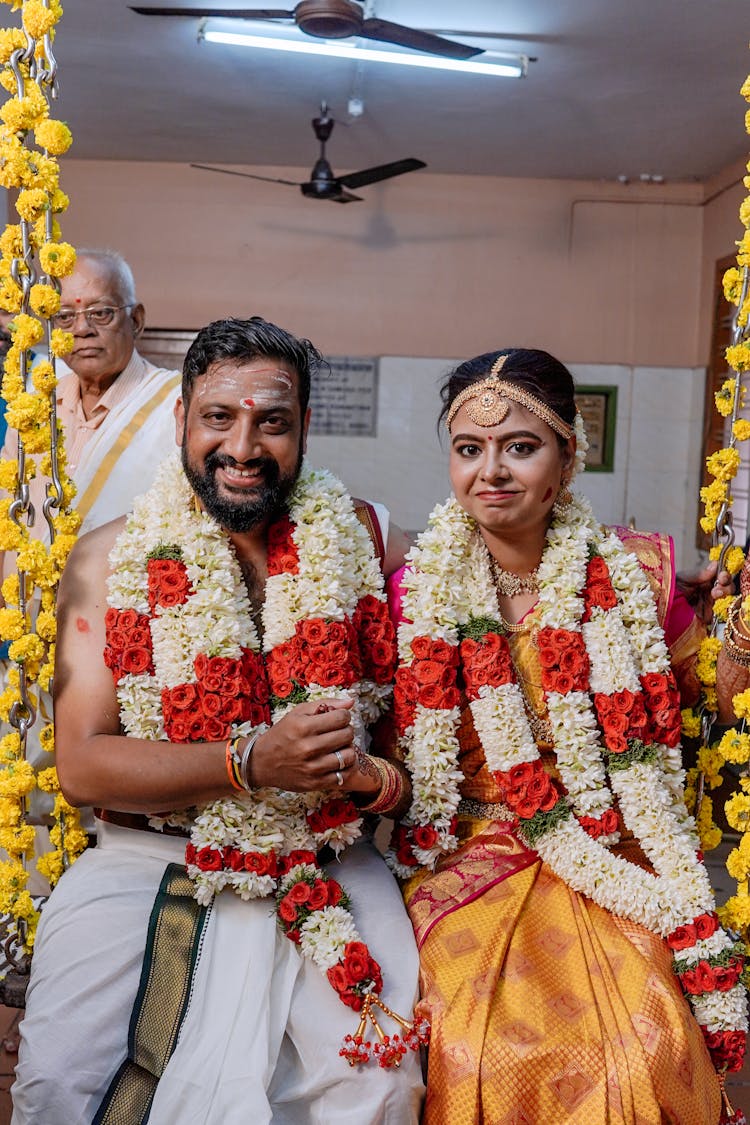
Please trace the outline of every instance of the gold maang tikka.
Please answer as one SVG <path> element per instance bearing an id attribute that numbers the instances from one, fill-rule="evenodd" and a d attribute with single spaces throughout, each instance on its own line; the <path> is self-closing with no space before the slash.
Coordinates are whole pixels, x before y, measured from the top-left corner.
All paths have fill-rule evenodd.
<path id="1" fill-rule="evenodd" d="M 499 374 L 508 356 L 503 354 L 495 361 L 487 378 L 466 388 L 454 399 L 446 418 L 446 426 L 449 430 L 456 413 L 465 403 L 470 420 L 484 428 L 500 424 L 508 414 L 511 402 L 515 402 L 537 416 L 566 441 L 574 434 L 574 427 L 568 424 L 552 409 L 530 392 L 514 384 L 501 380 Z"/>

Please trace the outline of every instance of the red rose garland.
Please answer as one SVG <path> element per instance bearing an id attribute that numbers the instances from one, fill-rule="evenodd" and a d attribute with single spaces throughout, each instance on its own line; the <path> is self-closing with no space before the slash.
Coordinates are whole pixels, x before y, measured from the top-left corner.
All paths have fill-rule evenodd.
<path id="1" fill-rule="evenodd" d="M 366 676 L 382 694 L 393 676 L 396 656 L 394 631 L 383 599 L 363 592 L 339 621 L 312 616 L 293 622 L 293 635 L 263 655 L 241 646 L 239 657 L 194 655 L 191 680 L 160 688 L 163 734 L 172 742 L 223 741 L 235 730 L 271 723 L 275 708 L 287 707 L 307 697 L 307 687 L 352 689 Z M 343 1003 L 361 1013 L 361 1024 L 356 1036 L 347 1036 L 341 1054 L 353 1065 L 373 1059 L 382 1067 L 397 1065 L 406 1049 L 417 1049 L 429 1032 L 423 1022 L 413 1025 L 393 1012 L 381 1001 L 382 973 L 356 934 L 344 890 L 318 866 L 314 850 L 249 849 L 238 839 L 239 846 L 198 846 L 191 840 L 186 847 L 187 870 L 210 876 L 207 886 L 248 884 L 249 895 L 275 894 L 278 920 L 285 934 L 298 945 L 315 948 L 315 920 L 321 912 L 338 910 L 333 933 L 352 933 L 352 941 L 326 946 L 325 962 L 303 948 L 324 971 Z M 120 697 L 125 730 L 159 738 L 158 729 L 138 727 L 146 708 L 135 709 L 132 719 L 122 700 L 131 698 L 131 684 L 147 686 L 156 677 L 159 661 L 181 641 L 165 631 L 173 619 L 161 615 L 184 605 L 188 613 L 195 593 L 179 544 L 163 542 L 158 508 L 165 498 L 156 484 L 156 500 L 145 504 L 146 528 L 155 511 L 159 541 L 148 550 L 148 534 L 139 540 L 145 555 L 144 585 L 149 614 L 131 608 L 144 600 L 128 569 L 128 528 L 113 552 L 113 577 L 121 583 L 114 586 L 115 603 L 106 613 L 105 662 L 126 694 Z M 335 848 L 348 841 L 360 821 L 360 812 L 348 797 L 331 796 L 304 811 L 303 825 L 318 848 L 330 840 Z M 286 516 L 268 530 L 268 577 L 297 575 L 302 567 L 293 522 Z M 384 1036 L 375 1015 L 376 1009 L 395 1020 L 404 1035 Z M 213 551 L 204 549 L 202 556 L 212 558 L 224 545 L 211 530 Z M 378 1038 L 374 1045 L 364 1038 L 365 1024 L 371 1024 Z M 198 527 L 177 534 L 205 534 L 203 517 L 198 517 Z M 238 577 L 240 596 L 247 599 Z"/>

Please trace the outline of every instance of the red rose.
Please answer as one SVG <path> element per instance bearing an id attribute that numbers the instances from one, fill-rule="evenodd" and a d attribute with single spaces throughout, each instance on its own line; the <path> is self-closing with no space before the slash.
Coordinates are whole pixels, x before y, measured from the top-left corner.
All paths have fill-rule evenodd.
<path id="1" fill-rule="evenodd" d="M 290 923 L 297 921 L 297 910 L 293 903 L 289 901 L 288 894 L 279 904 L 277 909 L 279 917 L 285 922 Z"/>
<path id="2" fill-rule="evenodd" d="M 321 619 L 315 618 L 298 622 L 296 627 L 297 635 L 303 639 L 309 645 L 314 645 L 321 644 L 325 641 L 327 633 L 326 623 Z"/>
<path id="3" fill-rule="evenodd" d="M 718 915 L 714 912 L 707 912 L 696 917 L 693 922 L 698 939 L 706 939 L 716 932 L 719 927 L 719 922 Z"/>
<path id="4" fill-rule="evenodd" d="M 741 970 L 741 966 L 736 962 L 725 967 L 716 965 L 713 969 L 715 988 L 723 992 L 727 991 L 734 987 L 738 981 Z"/>
<path id="5" fill-rule="evenodd" d="M 435 846 L 438 840 L 438 832 L 431 826 L 415 826 L 411 833 L 414 845 L 422 849 L 429 849 Z"/>
<path id="6" fill-rule="evenodd" d="M 268 875 L 272 876 L 276 876 L 277 864 L 276 857 L 274 852 L 266 854 L 258 852 L 249 852 L 244 854 L 244 867 L 248 872 L 252 872 L 260 876 Z"/>
<path id="7" fill-rule="evenodd" d="M 422 636 L 418 636 L 412 639 L 411 648 L 413 655 L 415 659 L 425 659 L 430 657 L 432 653 L 432 643 L 429 638 Z"/>
<path id="8" fill-rule="evenodd" d="M 590 582 L 599 582 L 609 578 L 609 571 L 606 562 L 601 556 L 595 555 L 589 561 L 587 565 L 587 577 Z"/>
<path id="9" fill-rule="evenodd" d="M 178 685 L 171 689 L 165 688 L 162 693 L 162 697 L 167 694 L 171 704 L 175 709 L 185 711 L 193 708 L 197 698 L 197 690 L 194 684 L 186 684 Z"/>
<path id="10" fill-rule="evenodd" d="M 335 879 L 328 879 L 326 886 L 328 897 L 328 904 L 334 906 L 340 902 L 343 896 L 343 892 L 340 884 Z"/>
<path id="11" fill-rule="evenodd" d="M 349 982 L 346 971 L 343 964 L 340 961 L 327 970 L 327 977 L 334 990 L 340 994 L 344 992 L 349 986 Z"/>
<path id="12" fill-rule="evenodd" d="M 353 986 L 365 980 L 369 979 L 369 957 L 366 953 L 364 956 L 354 954 L 345 956 L 344 967 L 346 972 L 349 985 Z"/>
<path id="13" fill-rule="evenodd" d="M 687 970 L 679 976 L 681 986 L 686 993 L 690 995 L 699 995 L 702 991 L 697 973 L 693 970 Z"/>
<path id="14" fill-rule="evenodd" d="M 125 649 L 122 654 L 120 663 L 124 672 L 137 675 L 152 669 L 151 660 L 151 651 L 147 647 L 134 645 Z"/>
<path id="15" fill-rule="evenodd" d="M 510 770 L 496 775 L 503 786 L 513 789 L 526 785 L 534 775 L 535 769 L 534 763 L 530 762 L 515 764 Z"/>
<path id="16" fill-rule="evenodd" d="M 310 910 L 318 910 L 328 905 L 328 892 L 325 882 L 317 879 L 311 890 L 310 898 L 308 904 Z"/>
<path id="17" fill-rule="evenodd" d="M 108 630 L 116 625 L 119 617 L 119 611 L 113 607 L 109 607 L 105 613 L 105 628 Z"/>
<path id="18" fill-rule="evenodd" d="M 221 870 L 223 865 L 222 853 L 210 847 L 204 847 L 197 852 L 196 857 L 196 865 L 203 871 Z"/>
<path id="19" fill-rule="evenodd" d="M 303 849 L 296 849 L 291 851 L 287 857 L 290 869 L 295 866 L 303 864 L 316 865 L 316 857 L 314 851 Z"/>
<path id="20" fill-rule="evenodd" d="M 118 611 L 118 625 L 120 629 L 129 630 L 139 623 L 139 615 L 134 609 L 125 609 Z"/>
<path id="21" fill-rule="evenodd" d="M 416 682 L 420 685 L 436 684 L 440 682 L 443 671 L 443 666 L 436 661 L 427 659 L 416 661 L 412 664 L 412 672 Z"/>
<path id="22" fill-rule="evenodd" d="M 186 719 L 181 716 L 168 717 L 165 711 L 164 718 L 165 733 L 167 733 L 169 740 L 174 743 L 186 743 L 190 741 L 190 729 L 189 724 Z"/>
<path id="23" fill-rule="evenodd" d="M 299 881 L 291 887 L 286 896 L 289 901 L 296 904 L 308 904 L 311 894 L 311 887 L 304 881 Z"/>
<path id="24" fill-rule="evenodd" d="M 224 867 L 234 871 L 241 871 L 245 869 L 245 856 L 239 849 L 227 846 L 223 850 Z"/>
<path id="25" fill-rule="evenodd" d="M 697 939 L 696 927 L 692 924 L 687 924 L 678 927 L 670 934 L 666 938 L 667 943 L 671 949 L 678 951 L 692 947 L 695 943 Z"/>
<path id="26" fill-rule="evenodd" d="M 192 842 L 188 842 L 186 845 L 185 859 L 186 865 L 195 865 L 196 862 L 197 850 Z"/>

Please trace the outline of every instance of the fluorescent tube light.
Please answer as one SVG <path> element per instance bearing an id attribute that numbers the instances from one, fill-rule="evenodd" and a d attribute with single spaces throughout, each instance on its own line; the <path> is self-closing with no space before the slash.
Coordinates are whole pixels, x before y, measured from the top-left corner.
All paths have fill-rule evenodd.
<path id="1" fill-rule="evenodd" d="M 434 69 L 519 78 L 526 75 L 528 59 L 524 56 L 491 56 L 504 61 L 486 62 L 467 60 L 456 60 L 414 52 L 406 53 L 355 46 L 337 42 L 301 42 L 242 33 L 205 30 L 202 37 L 208 42 L 298 53 L 378 62 Z"/>

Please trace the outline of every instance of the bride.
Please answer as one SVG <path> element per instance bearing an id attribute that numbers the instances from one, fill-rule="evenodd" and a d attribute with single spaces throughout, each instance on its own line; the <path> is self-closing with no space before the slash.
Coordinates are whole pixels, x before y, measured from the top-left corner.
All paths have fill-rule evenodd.
<path id="1" fill-rule="evenodd" d="M 442 416 L 450 435 L 450 475 L 455 496 L 437 507 L 391 592 L 399 627 L 400 666 L 396 683 L 396 718 L 413 788 L 412 807 L 394 834 L 390 861 L 401 878 L 420 950 L 424 1012 L 432 1021 L 425 1125 L 516 1125 L 548 1122 L 713 1125 L 731 1111 L 722 1096 L 723 1072 L 740 1066 L 747 1026 L 741 949 L 720 927 L 692 821 L 682 801 L 679 710 L 697 695 L 694 665 L 703 630 L 675 586 L 672 545 L 668 537 L 600 526 L 586 501 L 567 488 L 584 459 L 585 439 L 569 371 L 543 351 L 514 349 L 485 354 L 460 365 L 444 383 Z"/>

